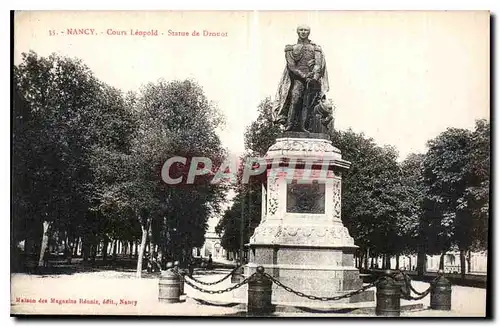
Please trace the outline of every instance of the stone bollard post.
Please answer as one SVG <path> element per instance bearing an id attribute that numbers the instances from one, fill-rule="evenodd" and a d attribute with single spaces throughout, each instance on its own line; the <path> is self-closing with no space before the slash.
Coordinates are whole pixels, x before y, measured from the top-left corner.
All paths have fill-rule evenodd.
<path id="1" fill-rule="evenodd" d="M 274 308 L 271 303 L 272 295 L 272 281 L 267 278 L 264 274 L 264 268 L 260 265 L 257 269 L 257 273 L 249 280 L 248 285 L 248 291 L 247 312 L 254 314 L 268 314 L 273 312 Z"/>
<path id="2" fill-rule="evenodd" d="M 431 284 L 431 296 L 430 303 L 431 309 L 436 310 L 442 310 L 451 311 L 451 296 L 452 290 L 450 281 L 444 276 L 444 271 L 439 269 L 438 274 L 438 278 L 432 286 Z"/>
<path id="3" fill-rule="evenodd" d="M 161 272 L 161 276 L 159 280 L 159 294 L 158 298 L 160 302 L 169 303 L 176 303 L 180 302 L 180 282 L 179 277 L 173 270 L 173 265 L 170 261 L 167 265 L 167 270 Z"/>
<path id="4" fill-rule="evenodd" d="M 401 287 L 392 276 L 392 272 L 389 270 L 384 271 L 384 277 L 380 280 L 376 287 L 376 316 L 400 316 L 400 301 Z"/>

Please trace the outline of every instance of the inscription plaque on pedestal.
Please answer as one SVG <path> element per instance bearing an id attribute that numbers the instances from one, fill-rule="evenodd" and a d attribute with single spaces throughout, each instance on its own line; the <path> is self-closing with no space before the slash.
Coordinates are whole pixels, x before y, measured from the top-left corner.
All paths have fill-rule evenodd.
<path id="1" fill-rule="evenodd" d="M 316 182 L 305 184 L 298 183 L 295 180 L 287 184 L 287 193 L 286 212 L 291 213 L 300 213 L 325 214 L 325 184 Z"/>

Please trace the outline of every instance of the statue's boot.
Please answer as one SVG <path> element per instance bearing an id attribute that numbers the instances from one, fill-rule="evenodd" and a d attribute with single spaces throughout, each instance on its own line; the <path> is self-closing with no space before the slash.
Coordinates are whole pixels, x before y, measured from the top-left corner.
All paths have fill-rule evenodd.
<path id="1" fill-rule="evenodd" d="M 301 119 L 300 125 L 298 131 L 301 132 L 310 133 L 305 127 L 305 121 L 304 116 L 302 120 Z"/>
<path id="2" fill-rule="evenodd" d="M 301 125 L 299 129 L 299 132 L 310 133 L 309 131 L 305 129 L 305 127 Z"/>

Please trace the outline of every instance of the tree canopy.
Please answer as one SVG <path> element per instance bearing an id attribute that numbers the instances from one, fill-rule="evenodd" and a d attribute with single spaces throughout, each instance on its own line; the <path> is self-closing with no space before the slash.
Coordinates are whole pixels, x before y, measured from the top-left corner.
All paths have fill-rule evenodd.
<path id="1" fill-rule="evenodd" d="M 24 55 L 21 63 L 14 68 L 13 151 L 13 245 L 25 240 L 25 252 L 39 256 L 41 265 L 44 253 L 50 242 L 63 240 L 66 247 L 74 248 L 81 242 L 84 260 L 95 257 L 98 250 L 107 254 L 109 242 L 140 242 L 138 265 L 138 277 L 142 268 L 141 262 L 147 239 L 150 253 L 158 251 L 163 257 L 184 261 L 193 246 L 202 246 L 209 216 L 219 214 L 228 188 L 223 184 L 197 183 L 190 185 L 171 185 L 162 180 L 161 169 L 166 160 L 173 156 L 182 156 L 190 159 L 197 156 L 209 157 L 216 163 L 221 161 L 226 153 L 216 132 L 224 121 L 216 106 L 207 99 L 201 87 L 193 80 L 148 83 L 137 92 L 124 93 L 98 80 L 81 60 L 55 55 L 41 57 L 31 52 Z"/>

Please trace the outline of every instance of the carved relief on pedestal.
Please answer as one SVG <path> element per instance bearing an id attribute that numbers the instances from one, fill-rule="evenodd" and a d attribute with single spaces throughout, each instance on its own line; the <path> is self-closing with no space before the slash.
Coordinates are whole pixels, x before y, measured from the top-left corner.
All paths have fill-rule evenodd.
<path id="1" fill-rule="evenodd" d="M 268 151 L 268 155 L 274 152 L 291 151 L 289 152 L 323 153 L 327 152 L 340 153 L 340 151 L 331 144 L 331 141 L 319 139 L 296 139 L 280 138 L 282 139 L 277 139 L 276 143 L 271 146 Z"/>
<path id="2" fill-rule="evenodd" d="M 278 179 L 274 178 L 273 179 L 269 179 L 268 184 L 268 215 L 272 216 L 276 214 L 278 210 L 279 202 L 278 185 L 277 183 Z"/>
<path id="3" fill-rule="evenodd" d="M 326 230 L 328 229 L 320 228 L 313 228 L 313 230 L 315 233 L 317 237 L 321 238 L 325 237 L 328 231 Z"/>
<path id="4" fill-rule="evenodd" d="M 277 211 L 278 207 L 278 199 L 274 197 L 269 199 L 269 214 L 271 215 L 275 215 Z"/>
<path id="5" fill-rule="evenodd" d="M 294 181 L 287 183 L 286 196 L 286 213 L 298 213 L 321 214 L 325 214 L 325 184 L 314 181 L 309 184 L 301 184 Z"/>
<path id="6" fill-rule="evenodd" d="M 250 243 L 274 244 L 279 237 L 281 233 L 281 226 L 277 225 L 269 225 L 261 224 L 255 229 L 254 233 L 250 239 Z"/>
<path id="7" fill-rule="evenodd" d="M 332 188 L 333 197 L 332 201 L 333 209 L 332 211 L 334 220 L 341 220 L 341 180 L 337 178 L 333 180 L 333 190 Z"/>
<path id="8" fill-rule="evenodd" d="M 341 225 L 327 226 L 318 225 L 312 226 L 284 225 L 286 226 L 263 224 L 256 228 L 254 234 L 250 240 L 251 243 L 256 244 L 270 244 L 293 245 L 324 246 L 354 246 L 354 241 L 345 227 Z"/>

